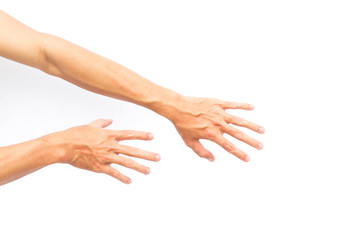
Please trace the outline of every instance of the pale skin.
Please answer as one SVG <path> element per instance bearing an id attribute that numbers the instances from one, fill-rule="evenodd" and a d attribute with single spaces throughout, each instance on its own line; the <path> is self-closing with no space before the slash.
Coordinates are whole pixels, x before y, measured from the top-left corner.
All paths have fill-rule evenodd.
<path id="1" fill-rule="evenodd" d="M 33 30 L 0 10 L 0 56 L 41 70 L 49 74 L 63 79 L 90 91 L 117 99 L 131 102 L 149 109 L 163 116 L 171 121 L 187 146 L 191 148 L 197 155 L 210 161 L 215 161 L 214 155 L 200 143 L 200 139 L 210 140 L 216 143 L 228 152 L 246 162 L 250 160 L 248 155 L 223 136 L 227 134 L 259 150 L 263 149 L 263 144 L 257 140 L 249 136 L 235 126 L 246 128 L 261 134 L 265 132 L 264 127 L 228 113 L 227 109 L 253 110 L 254 106 L 250 104 L 231 102 L 210 98 L 201 98 L 184 96 L 176 92 L 160 86 L 117 63 L 89 51 L 58 37 Z M 100 119 L 89 124 L 54 133 L 26 142 L 0 148 L 0 185 L 10 182 L 53 163 L 66 163 L 82 169 L 107 174 L 125 183 L 131 183 L 131 179 L 109 165 L 115 163 L 145 174 L 150 172 L 149 168 L 136 162 L 133 158 L 139 158 L 151 161 L 160 161 L 160 155 L 120 144 L 122 140 L 134 139 L 151 140 L 154 136 L 150 133 L 128 130 L 124 131 L 103 129 L 111 124 L 112 120 Z"/>

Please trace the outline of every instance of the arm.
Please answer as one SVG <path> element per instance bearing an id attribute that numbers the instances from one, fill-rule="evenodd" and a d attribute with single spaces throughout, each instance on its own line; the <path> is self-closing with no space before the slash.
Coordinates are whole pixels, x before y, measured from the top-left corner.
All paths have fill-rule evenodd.
<path id="1" fill-rule="evenodd" d="M 59 132 L 50 134 L 34 140 L 10 146 L 0 148 L 0 185 L 13 181 L 37 170 L 54 163 L 66 163 L 85 170 L 107 174 L 127 184 L 131 183 L 131 179 L 110 166 L 111 163 L 119 164 L 145 174 L 149 174 L 150 170 L 149 168 L 136 162 L 127 156 L 140 158 L 152 161 L 159 161 L 161 157 L 157 154 L 119 144 L 118 142 L 122 140 L 138 139 L 141 140 L 150 140 L 154 137 L 150 133 L 134 131 L 119 131 L 103 129 L 113 122 L 110 120 L 99 119 L 87 125 L 72 128 Z"/>
<path id="2" fill-rule="evenodd" d="M 0 50 L 0 55 L 8 58 L 40 69 L 47 73 L 59 77 L 88 90 L 117 99 L 124 100 L 146 107 L 167 118 L 172 122 L 183 139 L 186 145 L 193 149 L 199 156 L 214 161 L 214 156 L 200 144 L 200 139 L 207 139 L 215 142 L 226 150 L 244 161 L 248 161 L 249 157 L 232 143 L 223 137 L 224 132 L 258 149 L 262 149 L 262 144 L 231 125 L 248 128 L 259 133 L 264 133 L 264 128 L 260 126 L 225 112 L 226 109 L 235 109 L 252 110 L 253 106 L 249 104 L 241 104 L 214 99 L 187 97 L 153 83 L 121 65 L 57 37 L 37 32 L 23 25 L 1 11 L 0 13 Z M 21 47 L 27 42 L 28 47 Z"/>

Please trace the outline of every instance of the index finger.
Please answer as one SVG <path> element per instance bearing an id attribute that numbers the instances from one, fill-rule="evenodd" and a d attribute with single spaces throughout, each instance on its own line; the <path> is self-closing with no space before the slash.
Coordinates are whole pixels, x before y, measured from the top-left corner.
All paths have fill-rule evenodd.
<path id="1" fill-rule="evenodd" d="M 127 140 L 151 140 L 155 137 L 154 136 L 152 133 L 139 131 L 129 130 L 109 130 L 111 133 L 111 135 L 114 135 L 116 141 Z"/>

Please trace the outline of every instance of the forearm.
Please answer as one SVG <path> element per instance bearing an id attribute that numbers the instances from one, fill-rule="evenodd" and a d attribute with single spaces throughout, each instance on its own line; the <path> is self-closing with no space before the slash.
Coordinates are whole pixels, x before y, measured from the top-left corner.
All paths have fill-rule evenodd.
<path id="1" fill-rule="evenodd" d="M 88 90 L 117 99 L 124 100 L 146 107 L 170 119 L 172 118 L 174 107 L 179 104 L 181 96 L 175 92 L 155 84 L 123 66 L 115 62 L 100 56 L 87 50 L 58 37 L 38 32 L 28 27 L 0 10 L 0 56 L 37 68 L 52 75 L 59 77 Z"/>
<path id="2" fill-rule="evenodd" d="M 51 146 L 45 141 L 41 138 L 9 146 L 4 147 L 0 147 L 0 185 L 2 185 L 15 180 L 44 167 L 53 163 L 59 162 L 61 157 L 61 152 L 53 146 Z"/>
<path id="3" fill-rule="evenodd" d="M 44 55 L 43 46 L 44 46 L 42 34 L 28 27 L 22 23 L 0 10 L 0 56 L 13 60 L 17 62 L 25 64 L 29 66 L 38 68 L 42 68 L 44 61 L 43 57 Z"/>
<path id="4" fill-rule="evenodd" d="M 104 95 L 118 99 L 128 101 L 148 108 L 164 116 L 168 117 L 169 108 L 177 102 L 180 95 L 175 92 L 155 84 L 127 68 L 117 63 L 89 51 L 60 38 L 46 34 L 46 44 L 45 51 L 47 63 L 46 70 L 49 74 L 57 76 L 88 90 Z"/>

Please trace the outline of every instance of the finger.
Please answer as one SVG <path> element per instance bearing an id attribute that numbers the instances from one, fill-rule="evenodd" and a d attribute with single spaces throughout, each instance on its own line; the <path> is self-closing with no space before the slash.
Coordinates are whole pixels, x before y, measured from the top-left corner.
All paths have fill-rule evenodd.
<path id="1" fill-rule="evenodd" d="M 139 131 L 129 130 L 108 130 L 115 136 L 115 140 L 119 141 L 124 140 L 132 140 L 136 139 L 141 140 L 151 140 L 155 137 L 154 136 L 152 133 Z"/>
<path id="2" fill-rule="evenodd" d="M 124 175 L 117 170 L 113 168 L 110 166 L 105 166 L 102 168 L 102 172 L 106 174 L 110 175 L 110 176 L 115 178 L 126 184 L 130 184 L 132 182 L 130 178 Z"/>
<path id="3" fill-rule="evenodd" d="M 237 125 L 235 126 L 245 127 L 261 134 L 263 134 L 265 131 L 264 127 L 263 127 L 259 125 L 246 120 L 236 116 L 234 116 L 230 114 L 226 114 L 225 119 L 227 123 Z"/>
<path id="4" fill-rule="evenodd" d="M 110 124 L 114 121 L 111 119 L 100 119 L 96 120 L 90 123 L 89 125 L 94 127 L 103 128 L 108 127 L 106 126 L 112 125 Z"/>
<path id="5" fill-rule="evenodd" d="M 187 144 L 197 155 L 203 158 L 205 158 L 212 162 L 215 160 L 215 159 L 212 153 L 206 149 L 204 147 L 200 142 L 199 140 L 195 140 L 188 144 Z"/>
<path id="6" fill-rule="evenodd" d="M 161 157 L 159 156 L 161 155 L 151 152 L 147 151 L 133 147 L 122 145 L 118 145 L 114 151 L 114 152 L 118 154 L 122 154 L 127 155 L 132 157 L 141 158 L 146 160 L 155 161 L 159 161 Z"/>
<path id="7" fill-rule="evenodd" d="M 150 168 L 141 164 L 137 163 L 137 162 L 130 158 L 125 157 L 116 155 L 114 155 L 112 159 L 112 163 L 118 164 L 123 166 L 137 171 L 144 174 L 148 175 L 150 172 Z"/>
<path id="8" fill-rule="evenodd" d="M 232 154 L 238 158 L 246 162 L 247 162 L 250 160 L 249 156 L 244 153 L 244 152 L 240 150 L 233 144 L 222 136 L 219 137 L 214 140 L 215 144 L 216 143 L 226 150 L 228 152 Z"/>
<path id="9" fill-rule="evenodd" d="M 222 103 L 222 107 L 225 109 L 238 109 L 249 110 L 253 110 L 254 108 L 255 107 L 251 104 L 244 103 L 230 102 L 225 101 Z"/>
<path id="10" fill-rule="evenodd" d="M 229 125 L 225 125 L 223 131 L 223 132 L 228 134 L 233 137 L 241 141 L 246 143 L 251 146 L 260 150 L 263 148 L 263 144 L 257 140 L 251 137 L 239 130 Z"/>

